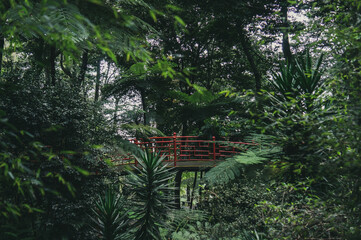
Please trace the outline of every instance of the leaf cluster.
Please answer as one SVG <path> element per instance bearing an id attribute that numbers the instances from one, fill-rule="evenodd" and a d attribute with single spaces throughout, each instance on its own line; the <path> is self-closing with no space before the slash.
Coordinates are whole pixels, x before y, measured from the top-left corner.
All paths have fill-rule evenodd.
<path id="1" fill-rule="evenodd" d="M 174 177 L 163 162 L 164 156 L 160 156 L 160 153 L 155 153 L 148 151 L 141 152 L 141 157 L 137 159 L 139 166 L 135 168 L 136 173 L 129 171 L 130 176 L 126 182 L 126 184 L 132 191 L 134 195 L 130 200 L 134 207 L 134 212 L 133 217 L 135 221 L 133 226 L 135 233 L 135 239 L 160 239 L 160 232 L 159 227 L 163 225 L 169 211 L 172 207 L 170 193 L 172 189 L 169 181 Z"/>

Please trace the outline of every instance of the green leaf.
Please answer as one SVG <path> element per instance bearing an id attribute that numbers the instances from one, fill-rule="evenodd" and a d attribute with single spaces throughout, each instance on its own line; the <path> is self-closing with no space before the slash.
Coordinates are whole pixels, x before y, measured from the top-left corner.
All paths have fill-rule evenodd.
<path id="1" fill-rule="evenodd" d="M 80 173 L 85 176 L 89 176 L 90 175 L 89 171 L 88 171 L 76 166 L 73 166 L 74 170 L 75 169 Z"/>
<path id="2" fill-rule="evenodd" d="M 157 23 L 157 19 L 156 14 L 154 10 L 150 10 L 150 15 L 155 23 L 156 21 Z"/>
<path id="3" fill-rule="evenodd" d="M 91 148 L 96 149 L 101 149 L 105 147 L 102 145 L 92 145 Z"/>
<path id="4" fill-rule="evenodd" d="M 177 22 L 184 27 L 186 26 L 185 22 L 178 16 L 174 16 L 174 17 L 176 21 Z"/>

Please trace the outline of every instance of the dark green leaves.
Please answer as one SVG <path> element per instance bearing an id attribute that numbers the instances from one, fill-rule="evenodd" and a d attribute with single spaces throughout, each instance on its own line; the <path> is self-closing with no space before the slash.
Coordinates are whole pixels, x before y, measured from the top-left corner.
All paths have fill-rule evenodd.
<path id="1" fill-rule="evenodd" d="M 279 101 L 288 101 L 297 97 L 305 95 L 318 95 L 322 93 L 322 81 L 321 77 L 322 75 L 322 71 L 320 68 L 322 63 L 323 55 L 318 58 L 316 65 L 313 64 L 309 51 L 307 51 L 306 56 L 295 60 L 289 63 L 281 65 L 278 73 L 272 72 L 272 79 L 269 81 L 274 92 Z"/>
<path id="2" fill-rule="evenodd" d="M 224 184 L 236 179 L 240 178 L 244 171 L 245 167 L 252 165 L 262 164 L 269 160 L 275 160 L 280 152 L 280 148 L 273 143 L 272 142 L 273 138 L 268 136 L 262 137 L 262 135 L 254 135 L 252 140 L 256 140 L 256 144 L 252 146 L 252 145 L 244 152 L 227 159 L 219 164 L 215 167 L 208 171 L 205 177 L 207 181 L 211 184 Z"/>
<path id="3" fill-rule="evenodd" d="M 171 190 L 169 181 L 173 178 L 173 174 L 167 169 L 163 162 L 163 157 L 161 157 L 159 153 L 155 153 L 145 150 L 137 160 L 140 166 L 136 168 L 136 173 L 129 172 L 131 175 L 127 182 L 127 184 L 134 194 L 134 198 L 130 199 L 135 206 L 135 212 L 133 216 L 135 221 L 134 225 L 135 229 L 135 239 L 139 240 L 150 239 L 160 239 L 159 225 L 160 226 L 164 225 L 164 221 L 171 206 L 171 199 L 169 194 Z"/>
<path id="4" fill-rule="evenodd" d="M 122 200 L 118 192 L 117 193 L 109 187 L 106 191 L 104 197 L 99 197 L 98 201 L 95 203 L 95 207 L 91 208 L 92 215 L 91 219 L 93 228 L 100 237 L 104 240 L 115 240 L 126 239 L 124 233 L 124 228 L 127 222 L 127 213 L 124 213 Z"/>

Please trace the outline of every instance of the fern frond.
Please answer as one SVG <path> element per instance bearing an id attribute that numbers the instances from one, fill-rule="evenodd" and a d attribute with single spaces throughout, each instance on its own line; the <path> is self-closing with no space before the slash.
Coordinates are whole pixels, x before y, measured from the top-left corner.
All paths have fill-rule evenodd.
<path id="1" fill-rule="evenodd" d="M 202 92 L 196 92 L 191 95 L 178 91 L 170 91 L 169 94 L 172 97 L 179 100 L 186 101 L 190 103 L 198 105 L 201 103 L 210 103 L 220 98 L 221 95 L 214 94 L 207 90 L 203 90 Z"/>
<path id="2" fill-rule="evenodd" d="M 270 159 L 277 158 L 280 153 L 281 153 L 281 149 L 273 143 L 274 137 L 265 135 L 252 135 L 248 138 L 245 139 L 257 143 L 252 145 L 247 145 L 248 149 L 247 151 L 234 156 L 227 159 L 216 166 L 206 173 L 205 178 L 206 181 L 211 184 L 225 184 L 242 176 L 242 174 L 246 166 L 253 165 L 261 164 Z"/>
<path id="3" fill-rule="evenodd" d="M 10 9 L 7 13 L 9 28 L 13 27 L 19 35 L 26 38 L 39 37 L 43 37 L 46 39 L 57 42 L 62 41 L 66 41 L 75 44 L 83 41 L 89 37 L 89 22 L 82 16 L 77 7 L 71 4 L 66 4 L 59 6 L 50 4 L 46 5 L 39 3 L 28 9 L 28 15 L 23 15 L 19 14 L 20 10 L 25 7 L 21 5 L 16 5 L 15 7 Z"/>
<path id="4" fill-rule="evenodd" d="M 206 181 L 212 184 L 224 184 L 229 182 L 241 176 L 245 165 L 249 165 L 262 163 L 264 161 L 268 158 L 257 156 L 253 151 L 248 151 L 245 153 L 239 154 L 227 159 L 216 166 L 206 173 L 205 177 Z"/>
<path id="5" fill-rule="evenodd" d="M 141 124 L 123 124 L 121 127 L 121 129 L 134 133 L 137 137 L 146 138 L 157 136 L 164 136 L 166 135 L 156 128 L 149 126 Z"/>
<path id="6" fill-rule="evenodd" d="M 173 232 L 177 232 L 180 228 L 185 228 L 189 225 L 191 225 L 198 221 L 202 222 L 206 220 L 207 218 L 207 214 L 202 211 L 196 210 L 172 209 L 170 212 L 169 217 L 169 221 L 167 225 L 168 229 Z"/>
<path id="7" fill-rule="evenodd" d="M 51 8 L 42 16 L 41 16 L 39 24 L 43 25 L 46 29 L 44 34 L 47 35 L 54 33 L 60 34 L 62 36 L 66 36 L 71 41 L 75 43 L 81 42 L 87 39 L 89 35 L 89 30 L 85 23 L 85 19 L 80 13 L 76 6 L 70 4 L 66 4 L 61 8 Z"/>
<path id="8" fill-rule="evenodd" d="M 151 6 L 149 4 L 142 0 L 118 0 L 116 3 L 116 7 L 121 8 L 125 6 L 125 5 L 138 6 L 144 7 L 147 8 L 151 8 Z"/>

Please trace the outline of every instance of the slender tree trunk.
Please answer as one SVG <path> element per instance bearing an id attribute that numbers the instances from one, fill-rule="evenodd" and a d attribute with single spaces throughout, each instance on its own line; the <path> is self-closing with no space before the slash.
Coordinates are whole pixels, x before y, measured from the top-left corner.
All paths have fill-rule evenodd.
<path id="1" fill-rule="evenodd" d="M 188 134 L 187 130 L 188 132 L 188 120 L 184 119 L 182 122 L 182 134 L 183 136 L 187 136 Z"/>
<path id="2" fill-rule="evenodd" d="M 50 69 L 50 74 L 51 82 L 52 86 L 55 86 L 56 82 L 56 73 L 55 64 L 56 54 L 56 50 L 55 46 L 51 46 L 50 49 L 50 55 L 49 59 Z"/>
<path id="3" fill-rule="evenodd" d="M 244 30 L 242 33 L 241 39 L 240 37 L 242 47 L 248 61 L 250 65 L 252 73 L 253 73 L 255 80 L 255 88 L 257 93 L 260 92 L 261 88 L 261 75 L 256 65 L 255 60 L 250 50 L 251 48 L 251 44 Z"/>
<path id="4" fill-rule="evenodd" d="M 2 75 L 2 71 L 3 57 L 3 53 L 5 45 L 5 36 L 4 36 L 2 27 L 0 27 L 1 28 L 0 33 L 0 76 Z M 3 1 L 2 6 L 1 13 L 0 11 L 0 16 L 4 16 L 5 13 L 10 9 L 11 5 L 10 1 Z M 6 21 L 6 19 L 1 19 L 0 26 L 4 26 L 4 24 Z"/>
<path id="5" fill-rule="evenodd" d="M 195 171 L 195 173 L 193 185 L 191 196 L 190 203 L 190 209 L 194 208 L 193 207 L 193 201 L 195 194 L 196 183 L 197 181 L 198 171 Z"/>
<path id="6" fill-rule="evenodd" d="M 189 184 L 187 184 L 186 191 L 186 201 L 189 208 L 191 204 L 191 186 L 190 188 Z"/>
<path id="7" fill-rule="evenodd" d="M 35 73 L 34 80 L 39 81 L 40 81 L 40 79 L 43 69 L 47 70 L 46 60 L 47 54 L 46 56 L 47 50 L 47 46 L 42 38 L 38 38 L 37 40 L 36 38 L 36 42 L 34 50 L 34 55 L 33 68 Z M 47 81 L 48 81 L 48 77 L 44 79 Z M 48 82 L 45 84 L 49 85 L 49 83 Z M 49 72 L 45 71 L 46 74 Z"/>
<path id="8" fill-rule="evenodd" d="M 118 120 L 117 121 L 118 116 L 118 112 L 119 106 L 118 106 L 120 98 L 118 97 L 116 97 L 115 100 L 115 106 L 113 118 L 113 128 L 115 132 L 115 128 L 117 124 Z"/>
<path id="9" fill-rule="evenodd" d="M 180 209 L 181 208 L 180 195 L 180 191 L 182 176 L 183 171 L 182 170 L 178 170 L 175 177 L 175 186 L 174 195 L 175 207 L 176 209 Z"/>
<path id="10" fill-rule="evenodd" d="M 100 76 L 101 64 L 101 60 L 103 59 L 99 58 L 97 64 L 97 70 L 96 68 L 97 72 L 96 77 L 95 90 L 95 94 L 94 101 L 97 102 L 99 98 L 100 81 Z"/>
<path id="11" fill-rule="evenodd" d="M 110 77 L 109 78 L 109 73 L 111 66 L 111 62 L 108 62 L 107 67 L 107 69 L 105 77 L 105 84 L 108 84 Z"/>
<path id="12" fill-rule="evenodd" d="M 82 57 L 82 62 L 78 78 L 78 85 L 81 86 L 85 79 L 85 75 L 87 70 L 88 60 L 88 50 L 84 50 Z"/>
<path id="13" fill-rule="evenodd" d="M 282 26 L 282 48 L 284 56 L 287 62 L 291 62 L 292 60 L 292 54 L 290 49 L 289 36 L 289 32 L 288 13 L 288 6 L 289 4 L 287 0 L 283 0 L 285 1 L 281 4 L 281 8 Z"/>
<path id="14" fill-rule="evenodd" d="M 199 187 L 199 203 L 201 201 L 202 193 L 202 187 Z M 200 171 L 200 179 L 204 178 L 203 177 L 203 171 Z"/>
<path id="15" fill-rule="evenodd" d="M 143 111 L 144 112 L 143 115 L 143 123 L 144 125 L 148 125 L 147 112 L 147 105 L 145 97 L 145 91 L 142 87 L 140 90 L 141 95 L 141 99 Z"/>
<path id="16" fill-rule="evenodd" d="M 256 92 L 255 95 L 256 103 L 257 107 L 256 107 L 258 112 L 262 112 L 263 106 L 262 99 L 259 93 L 260 93 L 262 85 L 262 77 L 260 72 L 258 68 L 257 67 L 254 57 L 251 52 L 252 46 L 250 41 L 247 36 L 245 31 L 243 29 L 242 31 L 241 37 L 240 39 L 244 54 L 245 54 L 248 62 L 249 62 L 251 70 L 253 73 L 255 81 L 255 88 Z"/>
<path id="17" fill-rule="evenodd" d="M 3 56 L 4 46 L 5 40 L 3 35 L 0 31 L 0 77 L 2 73 L 2 68 Z"/>

